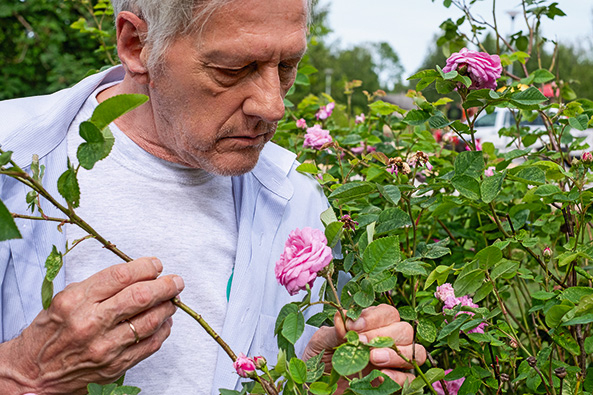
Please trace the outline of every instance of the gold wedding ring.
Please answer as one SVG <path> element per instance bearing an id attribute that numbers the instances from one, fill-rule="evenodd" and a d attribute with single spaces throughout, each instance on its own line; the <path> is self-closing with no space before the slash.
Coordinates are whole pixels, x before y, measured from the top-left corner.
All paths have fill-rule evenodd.
<path id="1" fill-rule="evenodd" d="M 134 335 L 135 339 L 135 343 L 137 344 L 140 342 L 140 338 L 135 328 L 135 327 L 129 319 L 126 319 L 125 322 L 127 322 L 130 328 Z"/>

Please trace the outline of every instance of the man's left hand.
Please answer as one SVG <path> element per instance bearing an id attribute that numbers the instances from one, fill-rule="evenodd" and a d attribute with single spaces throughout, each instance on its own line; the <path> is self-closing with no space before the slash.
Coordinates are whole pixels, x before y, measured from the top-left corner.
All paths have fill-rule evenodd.
<path id="1" fill-rule="evenodd" d="M 389 305 L 382 304 L 378 306 L 373 306 L 364 310 L 356 321 L 347 320 L 345 328 L 339 313 L 334 319 L 336 327 L 322 327 L 313 335 L 304 352 L 302 359 L 306 360 L 324 351 L 323 360 L 326 364 L 326 368 L 331 366 L 331 359 L 334 348 L 345 342 L 346 332 L 350 330 L 357 332 L 361 341 L 367 342 L 376 337 L 389 337 L 393 338 L 398 349 L 408 360 L 412 360 L 413 355 L 419 366 L 426 361 L 426 351 L 422 345 L 414 344 L 415 352 L 413 352 L 413 328 L 409 323 L 401 321 L 397 309 Z M 416 376 L 403 370 L 412 369 L 412 365 L 408 363 L 397 354 L 395 350 L 388 348 L 371 349 L 370 362 L 364 372 L 369 372 L 374 369 L 380 370 L 402 386 L 406 380 L 410 381 Z M 339 386 L 344 386 L 345 382 Z"/>

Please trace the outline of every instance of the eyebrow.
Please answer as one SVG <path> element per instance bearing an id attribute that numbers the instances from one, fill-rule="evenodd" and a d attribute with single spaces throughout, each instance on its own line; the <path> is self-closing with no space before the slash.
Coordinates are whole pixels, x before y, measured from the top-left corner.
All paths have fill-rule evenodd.
<path id="1" fill-rule="evenodd" d="M 215 49 L 209 51 L 202 55 L 204 62 L 208 65 L 215 65 L 220 62 L 222 63 L 241 65 L 247 62 L 251 63 L 255 60 L 249 54 L 237 56 L 236 55 L 232 55 L 227 52 Z M 289 55 L 281 60 L 285 61 L 288 60 L 294 60 L 301 59 L 305 54 L 307 50 L 307 46 L 303 50 Z"/>

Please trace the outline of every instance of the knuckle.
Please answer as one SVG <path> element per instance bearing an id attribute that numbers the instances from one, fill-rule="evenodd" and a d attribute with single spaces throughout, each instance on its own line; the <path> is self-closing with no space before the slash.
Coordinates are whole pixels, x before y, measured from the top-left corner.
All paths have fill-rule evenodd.
<path id="1" fill-rule="evenodd" d="M 55 314 L 64 316 L 68 316 L 77 309 L 80 298 L 77 291 L 75 287 L 69 287 L 63 291 L 56 294 L 51 304 L 51 309 Z"/>
<path id="2" fill-rule="evenodd" d="M 88 350 L 88 357 L 90 361 L 94 364 L 98 365 L 102 365 L 110 362 L 111 348 L 107 342 L 100 342 L 89 345 Z"/>
<path id="3" fill-rule="evenodd" d="M 153 314 L 150 314 L 146 316 L 146 324 L 150 332 L 154 332 L 157 329 L 162 325 L 162 321 L 157 316 Z"/>
<path id="4" fill-rule="evenodd" d="M 147 285 L 143 284 L 139 284 L 134 288 L 131 293 L 131 297 L 134 304 L 140 307 L 145 307 L 149 305 L 152 301 L 152 293 L 150 289 Z"/>
<path id="5" fill-rule="evenodd" d="M 133 281 L 133 277 L 130 266 L 126 264 L 120 264 L 110 268 L 110 273 L 115 282 L 124 286 L 130 285 Z"/>

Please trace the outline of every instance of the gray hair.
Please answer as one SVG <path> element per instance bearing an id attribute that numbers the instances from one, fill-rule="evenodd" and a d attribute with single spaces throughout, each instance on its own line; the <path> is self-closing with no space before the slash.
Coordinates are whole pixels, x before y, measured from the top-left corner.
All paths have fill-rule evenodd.
<path id="1" fill-rule="evenodd" d="M 168 45 L 174 38 L 198 32 L 202 29 L 212 14 L 224 6 L 232 2 L 242 0 L 111 0 L 115 19 L 121 11 L 128 11 L 135 14 L 146 22 L 148 27 L 147 35 L 143 38 L 150 49 L 148 63 L 148 68 L 153 68 L 162 58 Z M 307 22 L 309 22 L 312 4 L 312 0 L 306 0 L 307 6 Z"/>

